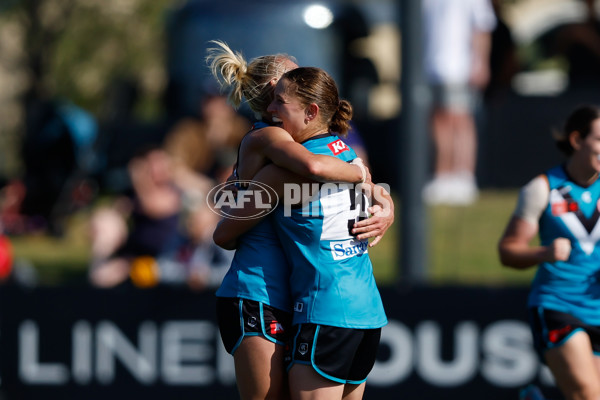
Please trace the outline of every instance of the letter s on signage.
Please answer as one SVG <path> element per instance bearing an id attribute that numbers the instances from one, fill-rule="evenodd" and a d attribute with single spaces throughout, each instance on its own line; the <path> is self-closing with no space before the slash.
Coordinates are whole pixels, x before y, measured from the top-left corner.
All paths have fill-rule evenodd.
<path id="1" fill-rule="evenodd" d="M 530 330 L 525 322 L 510 320 L 504 320 L 493 323 L 486 328 L 482 336 L 482 347 L 484 358 L 481 368 L 481 375 L 493 384 L 502 387 L 520 387 L 534 379 L 539 367 L 539 363 L 533 348 Z"/>

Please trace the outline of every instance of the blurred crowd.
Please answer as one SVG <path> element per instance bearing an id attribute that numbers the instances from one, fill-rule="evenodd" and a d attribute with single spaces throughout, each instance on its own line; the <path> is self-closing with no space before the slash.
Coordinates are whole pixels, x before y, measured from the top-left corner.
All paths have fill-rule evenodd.
<path id="1" fill-rule="evenodd" d="M 81 210 L 86 214 L 90 258 L 88 280 L 93 286 L 107 288 L 125 284 L 147 287 L 163 284 L 187 285 L 194 290 L 217 287 L 229 266 L 233 254 L 214 245 L 212 235 L 219 218 L 207 205 L 207 194 L 211 188 L 227 179 L 235 162 L 238 144 L 251 125 L 248 119 L 234 110 L 219 93 L 209 92 L 203 95 L 196 114 L 183 117 L 171 122 L 150 127 L 135 121 L 132 112 L 135 100 L 135 87 L 126 81 L 114 89 L 106 120 L 99 124 L 89 113 L 71 104 L 55 100 L 31 102 L 28 109 L 27 130 L 22 148 L 25 170 L 23 178 L 4 182 L 0 195 L 0 280 L 14 279 L 17 268 L 9 237 L 36 234 L 44 234 L 61 237 L 68 228 L 68 217 Z"/>
<path id="2" fill-rule="evenodd" d="M 226 98 L 208 85 L 195 113 L 170 119 L 161 124 L 146 124 L 133 117 L 138 95 L 135 84 L 126 80 L 113 84 L 106 96 L 106 106 L 101 116 L 95 116 L 68 101 L 55 98 L 26 98 L 26 123 L 20 150 L 25 170 L 21 177 L 0 182 L 0 282 L 14 279 L 17 267 L 10 237 L 40 233 L 60 237 L 66 232 L 69 216 L 83 209 L 89 215 L 88 224 L 90 259 L 87 281 L 96 287 L 111 287 L 132 283 L 143 288 L 161 284 L 184 284 L 196 289 L 216 287 L 229 266 L 232 254 L 215 246 L 211 237 L 219 217 L 208 208 L 206 196 L 211 187 L 226 180 L 231 173 L 241 138 L 251 127 L 250 120 L 227 104 Z M 509 27 L 503 20 L 499 0 L 475 0 L 460 2 L 441 0 L 424 0 L 424 64 L 434 96 L 431 112 L 431 137 L 434 150 L 431 180 L 424 188 L 423 200 L 429 204 L 467 206 L 477 201 L 478 189 L 475 176 L 477 141 L 477 114 L 486 105 L 502 102 L 520 68 L 516 46 Z M 570 61 L 569 75 L 572 86 L 600 83 L 600 26 L 593 0 L 579 0 L 586 4 L 588 13 L 585 21 L 564 25 L 550 37 L 547 48 L 566 57 Z M 350 133 L 351 144 L 368 162 L 368 155 L 358 133 Z"/>

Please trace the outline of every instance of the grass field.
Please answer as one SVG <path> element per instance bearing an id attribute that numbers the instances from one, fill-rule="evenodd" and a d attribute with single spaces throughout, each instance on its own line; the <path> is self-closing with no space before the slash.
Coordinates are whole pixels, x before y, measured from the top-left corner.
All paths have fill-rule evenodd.
<path id="1" fill-rule="evenodd" d="M 530 281 L 534 271 L 514 271 L 501 266 L 497 258 L 496 244 L 514 207 L 517 194 L 517 190 L 483 190 L 476 204 L 466 207 L 450 207 L 442 206 L 428 208 L 428 247 L 427 251 L 428 271 L 427 275 L 431 283 L 438 285 L 450 284 L 471 285 L 524 285 Z M 11 238 L 16 257 L 22 260 L 26 260 L 38 271 L 39 282 L 43 284 L 54 284 L 85 280 L 89 257 L 89 247 L 86 225 L 87 214 L 83 212 L 73 217 L 66 235 L 62 238 L 54 238 L 41 235 Z M 395 284 L 400 278 L 399 252 L 400 248 L 399 236 L 400 222 L 397 218 L 393 228 L 389 230 L 381 243 L 370 251 L 378 284 L 387 285 Z M 400 208 L 400 201 L 396 200 L 396 209 Z"/>
<path id="2" fill-rule="evenodd" d="M 431 284 L 488 285 L 498 286 L 507 285 L 527 285 L 533 276 L 534 270 L 518 271 L 502 267 L 498 259 L 496 245 L 516 204 L 517 190 L 483 190 L 476 204 L 466 207 L 437 206 L 428 208 L 427 238 L 428 242 L 426 258 L 428 262 L 428 277 Z M 397 282 L 401 278 L 398 257 L 400 249 L 399 235 L 400 221 L 396 219 L 396 230 L 387 233 L 381 243 L 370 252 L 378 282 L 385 284 Z M 397 208 L 401 206 L 398 201 Z"/>

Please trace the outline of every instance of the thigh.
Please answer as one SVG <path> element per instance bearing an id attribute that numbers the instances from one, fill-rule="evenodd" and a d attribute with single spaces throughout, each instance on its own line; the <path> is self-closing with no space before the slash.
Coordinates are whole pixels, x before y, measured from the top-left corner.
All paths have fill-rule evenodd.
<path id="1" fill-rule="evenodd" d="M 541 361 L 545 361 L 545 353 L 550 349 L 562 346 L 575 332 L 584 329 L 584 325 L 582 321 L 569 314 L 540 307 L 529 308 L 529 320 L 534 342 L 535 348 Z"/>
<path id="2" fill-rule="evenodd" d="M 538 307 L 530 310 L 530 319 L 535 346 L 542 359 L 550 368 L 559 387 L 567 399 L 586 399 L 590 398 L 597 399 L 600 394 L 600 382 L 598 370 L 599 363 L 596 355 L 600 346 L 600 331 L 598 327 L 589 325 L 572 315 L 561 312 Z"/>
<path id="3" fill-rule="evenodd" d="M 289 392 L 287 384 L 287 377 L 284 368 L 284 347 L 273 342 L 266 340 L 262 337 L 245 337 L 234 353 L 234 360 L 237 386 L 242 400 L 269 399 L 276 400 L 289 398 Z"/>
<path id="4" fill-rule="evenodd" d="M 292 400 L 331 400 L 342 399 L 344 392 L 344 383 L 335 382 L 325 378 L 318 373 L 309 365 L 296 363 L 290 368 L 288 376 L 290 391 L 290 396 Z"/>
<path id="5" fill-rule="evenodd" d="M 345 400 L 362 400 L 365 391 L 366 381 L 358 385 L 350 384 L 345 384 L 344 391 L 342 399 Z"/>
<path id="6" fill-rule="evenodd" d="M 586 332 L 582 330 L 577 330 L 566 340 L 559 346 L 547 350 L 545 354 L 545 360 L 552 372 L 556 380 L 558 386 L 564 394 L 566 398 L 597 398 L 595 397 L 587 397 L 587 394 L 591 394 L 595 396 L 600 394 L 600 385 L 597 367 L 598 363 L 597 358 L 593 353 L 590 338 Z M 582 394 L 586 394 L 584 397 L 580 397 Z"/>

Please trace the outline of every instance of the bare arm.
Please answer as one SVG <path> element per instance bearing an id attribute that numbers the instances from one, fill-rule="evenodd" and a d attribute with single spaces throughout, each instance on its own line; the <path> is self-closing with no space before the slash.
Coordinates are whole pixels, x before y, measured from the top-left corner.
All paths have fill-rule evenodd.
<path id="1" fill-rule="evenodd" d="M 247 218 L 250 216 L 257 215 L 260 210 L 256 207 L 257 202 L 245 202 L 243 208 L 238 208 L 234 210 L 228 210 L 228 214 L 232 217 L 221 220 L 213 235 L 213 239 L 218 246 L 231 250 L 237 247 L 237 238 L 259 223 L 266 214 L 259 218 Z M 383 187 L 375 185 L 372 193 L 378 208 L 372 208 L 374 216 L 360 223 L 359 229 L 362 234 L 360 240 L 372 237 L 376 237 L 370 245 L 375 246 L 392 223 L 394 219 L 394 206 L 390 195 Z M 312 183 L 309 180 L 280 167 L 270 164 L 261 169 L 254 177 L 253 181 L 268 185 L 277 195 L 280 200 L 285 192 L 284 184 L 293 184 Z M 262 204 L 273 203 L 275 196 L 271 196 L 270 200 L 265 197 L 261 198 Z M 255 184 L 248 189 L 260 189 Z M 257 193 L 265 195 L 267 193 L 259 190 Z M 304 197 L 296 201 L 302 203 Z M 302 193 L 307 196 L 313 193 Z M 290 198 L 285 201 L 291 202 Z"/>
<path id="2" fill-rule="evenodd" d="M 213 235 L 213 239 L 218 246 L 230 250 L 237 248 L 237 239 L 242 235 L 258 224 L 267 214 L 263 213 L 260 217 L 252 218 L 250 217 L 258 214 L 260 210 L 257 206 L 257 202 L 245 202 L 243 208 L 239 208 L 226 210 L 230 218 L 223 218 L 217 226 Z M 278 195 L 267 198 L 267 192 L 260 190 L 263 187 L 252 184 L 247 188 L 262 196 L 259 201 L 263 204 L 270 204 L 274 206 L 274 201 L 284 193 L 284 183 L 296 183 L 301 184 L 309 181 L 290 171 L 279 167 L 273 164 L 269 164 L 261 169 L 254 177 L 252 181 L 268 185 Z"/>
<path id="3" fill-rule="evenodd" d="M 276 127 L 267 127 L 258 132 L 258 136 L 259 144 L 264 155 L 277 165 L 283 168 L 288 169 L 297 174 L 316 181 L 325 182 L 341 182 L 358 183 L 364 181 L 362 171 L 359 167 L 350 164 L 332 156 L 314 154 L 298 143 L 283 129 Z"/>
<path id="4" fill-rule="evenodd" d="M 470 78 L 470 83 L 476 87 L 483 88 L 487 86 L 490 78 L 489 56 L 491 48 L 491 36 L 490 32 L 478 31 L 474 33 L 472 42 L 473 50 Z"/>
<path id="5" fill-rule="evenodd" d="M 530 246 L 531 242 L 537 234 L 539 226 L 519 217 L 513 216 L 509 222 L 503 235 L 498 245 L 500 260 L 503 265 L 517 269 L 525 269 L 543 262 L 547 262 L 564 261 L 568 259 L 571 251 L 571 244 L 569 240 L 565 238 L 556 238 L 550 246 Z"/>

